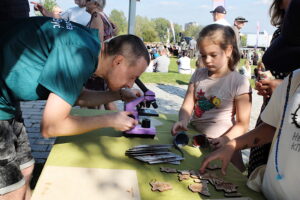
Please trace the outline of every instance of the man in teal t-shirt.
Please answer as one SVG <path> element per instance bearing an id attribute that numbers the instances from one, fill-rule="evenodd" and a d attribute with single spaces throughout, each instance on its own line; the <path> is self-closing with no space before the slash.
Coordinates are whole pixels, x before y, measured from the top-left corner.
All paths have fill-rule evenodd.
<path id="1" fill-rule="evenodd" d="M 120 88 L 129 88 L 133 86 L 135 79 L 139 77 L 149 64 L 149 55 L 142 41 L 134 35 L 125 35 L 116 37 L 103 43 L 102 49 L 98 37 L 98 32 L 75 23 L 58 19 L 42 17 L 35 17 L 9 24 L 0 24 L 2 28 L 0 35 L 0 144 L 0 195 L 9 198 L 13 196 L 20 200 L 26 192 L 26 186 L 33 168 L 33 159 L 31 155 L 27 135 L 20 116 L 19 101 L 47 99 L 41 123 L 41 132 L 44 137 L 50 137 L 74 135 L 105 127 L 112 127 L 121 131 L 129 130 L 138 122 L 127 116 L 131 113 L 122 111 L 106 115 L 89 117 L 71 116 L 70 112 L 73 105 L 85 106 L 95 106 L 120 99 L 129 100 L 136 97 L 138 92 Z M 93 73 L 105 79 L 110 89 L 108 92 L 99 92 L 83 90 L 84 84 Z"/>

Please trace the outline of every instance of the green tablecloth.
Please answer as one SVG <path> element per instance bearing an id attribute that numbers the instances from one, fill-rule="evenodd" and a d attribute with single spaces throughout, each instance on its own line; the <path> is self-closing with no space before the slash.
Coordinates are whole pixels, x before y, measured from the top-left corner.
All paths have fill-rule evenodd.
<path id="1" fill-rule="evenodd" d="M 161 114 L 157 119 L 164 124 L 157 127 L 158 133 L 154 139 L 146 138 L 129 138 L 123 137 L 121 132 L 116 131 L 112 129 L 103 129 L 90 132 L 83 135 L 57 138 L 56 143 L 53 147 L 46 163 L 46 166 L 67 166 L 93 168 L 118 169 L 127 169 L 136 170 L 138 178 L 140 192 L 142 199 L 157 199 L 161 200 L 180 199 L 205 199 L 205 197 L 188 190 L 188 185 L 192 183 L 192 180 L 178 182 L 177 174 L 168 174 L 160 172 L 160 166 L 182 169 L 198 170 L 204 154 L 208 153 L 200 150 L 189 145 L 184 147 L 185 160 L 179 165 L 163 164 L 151 165 L 140 162 L 124 155 L 126 150 L 140 144 L 172 144 L 172 138 L 170 131 L 172 125 L 177 119 L 177 115 L 167 115 Z M 255 200 L 265 198 L 259 193 L 254 192 L 247 188 L 246 183 L 247 178 L 240 173 L 236 168 L 230 165 L 226 175 L 223 179 L 239 186 L 238 191 L 245 197 L 250 197 Z M 172 185 L 173 189 L 169 191 L 161 192 L 152 192 L 149 182 L 154 179 L 160 181 L 168 182 Z M 107 111 L 76 109 L 72 110 L 73 115 L 91 115 L 102 114 Z M 212 195 L 209 199 L 220 198 L 224 198 L 222 191 L 216 191 L 210 184 L 209 188 Z M 190 136 L 197 133 L 193 131 L 189 131 Z M 174 149 L 174 153 L 180 153 Z"/>

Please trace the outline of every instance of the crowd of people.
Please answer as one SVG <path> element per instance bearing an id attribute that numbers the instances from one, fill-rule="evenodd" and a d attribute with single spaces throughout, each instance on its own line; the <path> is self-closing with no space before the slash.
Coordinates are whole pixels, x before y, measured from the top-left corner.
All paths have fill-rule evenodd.
<path id="1" fill-rule="evenodd" d="M 187 131 L 190 126 L 207 137 L 213 152 L 206 157 L 200 167 L 200 172 L 204 173 L 207 166 L 212 160 L 218 159 L 222 160 L 222 171 L 224 175 L 230 161 L 242 172 L 246 170 L 241 155 L 241 149 L 252 148 L 248 170 L 248 186 L 255 191 L 260 191 L 269 199 L 297 199 L 299 193 L 296 186 L 300 179 L 297 167 L 300 162 L 299 156 L 300 120 L 298 116 L 300 95 L 300 76 L 298 56 L 300 52 L 300 35 L 299 16 L 300 0 L 273 0 L 270 10 L 272 24 L 278 28 L 274 35 L 270 48 L 260 56 L 260 51 L 246 52 L 241 49 L 239 32 L 247 21 L 244 17 L 236 17 L 233 27 L 225 19 L 227 12 L 222 5 L 211 11 L 214 22 L 201 30 L 196 41 L 193 37 L 188 44 L 185 40 L 179 45 L 145 44 L 139 37 L 129 34 L 117 36 L 117 28 L 104 13 L 106 0 L 75 0 L 77 6 L 66 11 L 48 11 L 41 4 L 33 2 L 35 9 L 42 13 L 42 17 L 29 17 L 29 8 L 27 0 L 2 0 L 0 4 L 0 23 L 3 29 L 0 33 L 0 193 L 0 199 L 17 200 L 30 199 L 31 193 L 29 183 L 34 166 L 34 162 L 20 109 L 20 101 L 47 100 L 41 122 L 41 133 L 45 138 L 83 134 L 96 129 L 110 127 L 120 131 L 131 130 L 139 121 L 129 116 L 133 113 L 124 111 L 112 112 L 108 114 L 92 116 L 74 116 L 70 113 L 73 106 L 78 105 L 82 107 L 97 108 L 102 105 L 106 105 L 107 109 L 114 109 L 112 102 L 117 100 L 130 101 L 142 95 L 141 91 L 132 89 L 135 81 L 143 72 L 169 72 L 170 55 L 177 56 L 178 73 L 192 75 L 181 107 L 179 111 L 178 121 L 173 124 L 170 134 L 175 135 L 182 131 Z M 251 95 L 252 91 L 249 80 L 252 76 L 251 65 L 258 65 L 254 72 L 256 79 L 255 88 L 265 100 L 255 129 L 249 131 L 249 124 L 251 109 Z M 248 59 L 238 73 L 237 66 L 242 55 Z M 197 56 L 197 67 L 194 72 L 190 60 Z M 8 7 L 14 13 L 6 13 Z"/>

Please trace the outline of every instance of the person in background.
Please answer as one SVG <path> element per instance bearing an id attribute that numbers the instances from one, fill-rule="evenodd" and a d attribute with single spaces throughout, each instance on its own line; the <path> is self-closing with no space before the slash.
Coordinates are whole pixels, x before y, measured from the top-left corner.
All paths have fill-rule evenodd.
<path id="1" fill-rule="evenodd" d="M 153 64 L 154 72 L 159 72 L 168 73 L 169 69 L 170 59 L 167 55 L 167 53 L 166 49 L 162 48 L 164 49 L 160 49 L 159 48 L 158 53 L 161 55 L 155 59 L 154 58 Z"/>
<path id="2" fill-rule="evenodd" d="M 257 192 L 262 192 L 267 200 L 279 200 L 288 199 L 290 200 L 299 199 L 299 186 L 300 178 L 299 169 L 300 161 L 299 152 L 300 122 L 299 116 L 300 100 L 300 70 L 298 69 L 290 74 L 275 90 L 269 102 L 261 115 L 262 123 L 251 131 L 241 136 L 230 141 L 221 148 L 207 156 L 202 163 L 200 169 L 200 173 L 204 173 L 206 168 L 210 162 L 217 159 L 222 161 L 222 166 L 221 170 L 224 175 L 226 174 L 226 169 L 233 155 L 236 151 L 257 146 L 261 146 L 272 142 L 269 159 L 267 165 L 258 167 L 259 171 L 255 170 L 246 185 Z M 252 179 L 255 173 L 256 178 Z"/>
<path id="3" fill-rule="evenodd" d="M 264 72 L 265 71 L 265 67 L 262 61 L 259 61 L 257 66 L 254 70 L 254 75 L 257 81 L 260 81 L 260 75 L 259 77 L 260 72 Z"/>
<path id="4" fill-rule="evenodd" d="M 253 65 L 257 65 L 259 60 L 259 57 L 258 52 L 256 49 L 253 53 L 252 62 Z"/>
<path id="5" fill-rule="evenodd" d="M 270 97 L 275 89 L 289 73 L 300 67 L 300 62 L 298 58 L 299 53 L 297 45 L 299 34 L 297 27 L 300 27 L 299 22 L 299 8 L 300 10 L 299 0 L 293 1 L 295 6 L 290 8 L 288 11 L 289 5 L 293 0 L 274 0 L 270 8 L 271 24 L 277 27 L 277 30 L 274 32 L 270 47 L 267 50 L 263 56 L 262 60 L 265 68 L 271 72 L 275 79 L 270 79 L 260 80 L 256 82 L 256 87 L 258 94 L 264 97 L 264 101 L 261 110 L 261 114 L 268 103 Z M 254 170 L 258 169 L 267 163 L 268 157 L 270 151 L 271 143 L 260 146 L 251 148 L 249 161 L 248 176 L 250 177 Z M 262 122 L 259 116 L 256 126 L 257 126 Z M 288 41 L 284 43 L 280 43 L 280 41 Z M 286 16 L 287 10 L 290 14 Z M 282 48 L 286 51 L 281 51 Z"/>
<path id="6" fill-rule="evenodd" d="M 179 120 L 172 127 L 172 134 L 175 135 L 181 131 L 186 131 L 189 123 L 199 132 L 206 135 L 210 140 L 210 144 L 213 149 L 217 149 L 225 145 L 228 141 L 241 135 L 248 131 L 251 107 L 251 88 L 248 79 L 235 71 L 235 67 L 240 58 L 236 42 L 235 34 L 231 27 L 217 24 L 212 24 L 203 28 L 199 34 L 198 45 L 205 68 L 198 68 L 193 75 L 191 79 L 182 105 L 179 112 Z M 242 171 L 245 170 L 240 151 L 237 151 L 232 161 L 236 167 Z"/>
<path id="7" fill-rule="evenodd" d="M 29 183 L 33 168 L 34 162 L 31 152 L 27 135 L 20 112 L 20 101 L 47 100 L 41 121 L 41 132 L 44 137 L 52 137 L 76 135 L 102 128 L 111 127 L 123 132 L 132 128 L 139 123 L 129 116 L 130 112 L 121 111 L 103 115 L 89 116 L 71 116 L 71 110 L 74 105 L 83 106 L 94 106 L 121 99 L 125 101 L 131 101 L 142 93 L 122 88 L 131 88 L 138 77 L 144 72 L 150 61 L 148 52 L 141 39 L 133 35 L 123 35 L 101 44 L 98 37 L 98 32 L 75 23 L 59 19 L 44 17 L 33 17 L 26 19 L 2 24 L 3 29 L 0 34 L 0 124 L 0 199 L 22 200 L 27 196 Z M 103 92 L 84 90 L 83 86 L 86 80 L 94 73 L 103 78 L 107 81 L 110 91 Z"/>
<path id="8" fill-rule="evenodd" d="M 34 5 L 34 9 L 35 11 L 39 11 L 43 16 L 48 17 L 57 18 L 61 18 L 60 14 L 56 12 L 53 12 L 53 10 L 50 11 L 45 8 L 41 3 L 36 3 L 38 2 L 31 1 L 30 3 Z"/>
<path id="9" fill-rule="evenodd" d="M 197 47 L 197 43 L 195 39 L 194 38 L 193 36 L 192 38 L 189 42 L 189 56 L 192 60 L 194 58 L 196 53 Z"/>
<path id="10" fill-rule="evenodd" d="M 190 65 L 191 61 L 191 60 L 188 56 L 186 51 L 183 51 L 182 53 L 182 57 L 181 57 L 177 60 L 178 68 L 178 72 L 181 74 L 190 74 L 194 73 L 192 72 L 191 63 Z"/>
<path id="11" fill-rule="evenodd" d="M 205 67 L 202 61 L 201 56 L 198 56 L 197 61 L 196 59 L 195 67 L 198 68 L 204 68 Z"/>
<path id="12" fill-rule="evenodd" d="M 91 15 L 91 18 L 87 26 L 87 27 L 97 29 L 99 30 L 99 37 L 101 42 L 103 42 L 106 40 L 111 38 L 116 35 L 117 32 L 115 24 L 112 22 L 110 20 L 104 12 L 104 8 L 106 4 L 106 0 L 91 0 L 86 2 L 86 8 L 87 12 Z"/>
<path id="13" fill-rule="evenodd" d="M 253 57 L 253 50 L 251 49 L 249 49 L 247 53 L 246 59 L 249 60 L 249 61 L 252 66 L 253 63 L 253 59 L 252 61 Z"/>
<path id="14" fill-rule="evenodd" d="M 58 6 L 54 6 L 52 9 L 52 11 L 54 15 L 59 15 L 57 16 L 61 15 L 62 11 L 62 9 Z"/>
<path id="15" fill-rule="evenodd" d="M 214 9 L 215 10 L 210 11 L 210 14 L 211 12 L 213 16 L 213 20 L 215 24 L 218 24 L 226 26 L 231 26 L 229 22 L 225 19 L 226 17 L 227 12 L 226 11 L 224 7 L 223 6 L 219 6 Z"/>
<path id="16" fill-rule="evenodd" d="M 86 0 L 75 0 L 74 2 L 77 6 L 70 8 L 60 14 L 60 17 L 66 20 L 72 21 L 80 24 L 84 26 L 88 26 L 87 25 L 91 17 L 91 15 L 87 12 L 85 7 L 86 5 Z"/>
<path id="17" fill-rule="evenodd" d="M 234 21 L 234 25 L 232 27 L 236 35 L 237 41 L 238 46 L 241 52 L 242 45 L 241 42 L 240 30 L 246 25 L 244 24 L 248 22 L 249 21 L 244 18 L 245 17 L 238 16 L 240 17 L 236 17 Z"/>
<path id="18" fill-rule="evenodd" d="M 104 8 L 106 4 L 106 0 L 91 0 L 86 2 L 86 9 L 88 13 L 89 13 L 91 17 L 89 23 L 88 21 L 87 27 L 90 28 L 97 29 L 100 41 L 103 43 L 104 41 L 109 39 L 116 35 L 116 27 L 109 19 L 103 11 Z M 109 90 L 109 89 L 105 80 L 104 79 L 93 74 L 93 76 L 89 78 L 85 85 L 85 88 L 91 90 L 100 91 L 104 91 Z M 119 110 L 114 102 L 110 102 L 106 104 L 104 104 L 104 108 L 107 110 Z M 101 107 L 97 106 L 99 107 L 88 107 L 91 108 L 102 108 Z"/>
<path id="19" fill-rule="evenodd" d="M 85 7 L 86 5 L 86 0 L 75 0 L 74 3 L 79 6 L 77 6 L 70 8 L 63 12 L 59 13 L 54 12 L 50 12 L 47 10 L 46 10 L 42 4 L 36 2 L 32 2 L 30 3 L 34 4 L 34 9 L 41 12 L 42 15 L 44 16 L 56 18 L 61 18 L 66 20 L 75 22 L 80 24 L 86 27 L 91 17 L 91 15 L 87 12 Z"/>
<path id="20" fill-rule="evenodd" d="M 240 70 L 240 73 L 245 76 L 249 79 L 251 79 L 252 76 L 251 71 L 251 66 L 249 60 L 246 60 L 245 63 L 246 64 L 242 66 Z"/>
<path id="21" fill-rule="evenodd" d="M 99 30 L 99 38 L 101 42 L 112 37 L 116 35 L 116 27 L 108 18 L 103 11 L 106 4 L 106 0 L 76 0 L 74 1 L 78 6 L 70 8 L 65 12 L 63 12 L 60 16 L 52 12 L 48 12 L 40 3 L 31 2 L 35 5 L 35 9 L 38 10 L 45 16 L 57 18 L 64 18 L 62 19 L 73 21 L 82 25 Z M 93 75 L 87 82 L 85 85 L 86 89 L 102 91 L 108 90 L 106 81 L 100 77 Z M 108 102 L 110 103 L 104 104 L 104 108 L 107 110 L 117 110 L 117 105 L 113 102 Z M 89 107 L 92 108 L 101 108 L 101 105 L 96 107 Z"/>
<path id="22" fill-rule="evenodd" d="M 146 70 L 144 71 L 147 72 L 153 72 L 154 68 L 153 66 L 153 62 L 154 58 L 153 60 L 150 54 L 149 57 L 150 55 L 150 62 Z"/>

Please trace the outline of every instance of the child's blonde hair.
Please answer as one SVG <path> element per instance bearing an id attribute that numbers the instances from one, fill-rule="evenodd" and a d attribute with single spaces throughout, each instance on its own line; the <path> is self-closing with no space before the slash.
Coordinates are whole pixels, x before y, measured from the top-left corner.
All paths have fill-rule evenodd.
<path id="1" fill-rule="evenodd" d="M 218 24 L 212 24 L 203 28 L 199 34 L 197 41 L 198 48 L 199 47 L 202 41 L 206 39 L 210 41 L 214 44 L 219 45 L 221 49 L 225 51 L 231 44 L 232 47 L 232 53 L 230 58 L 229 59 L 228 65 L 229 69 L 233 71 L 235 68 L 240 59 L 240 55 L 239 50 L 237 46 L 237 42 L 235 34 L 232 28 L 231 27 Z"/>
<path id="2" fill-rule="evenodd" d="M 257 68 L 263 70 L 264 72 L 265 68 L 264 63 L 262 61 L 258 61 L 257 66 Z"/>

